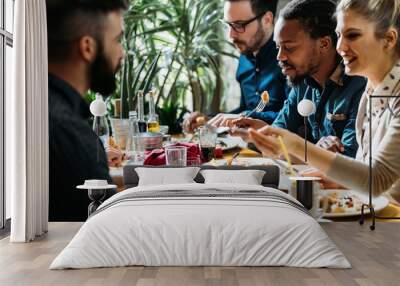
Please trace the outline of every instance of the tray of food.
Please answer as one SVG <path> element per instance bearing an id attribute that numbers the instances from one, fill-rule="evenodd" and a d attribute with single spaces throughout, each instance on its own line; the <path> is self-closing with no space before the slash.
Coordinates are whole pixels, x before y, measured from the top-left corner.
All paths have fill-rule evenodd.
<path id="1" fill-rule="evenodd" d="M 368 195 L 359 193 L 351 190 L 321 190 L 320 202 L 320 206 L 324 212 L 323 217 L 328 218 L 343 217 L 356 216 L 361 215 L 361 210 L 362 204 L 367 203 L 369 200 Z M 372 202 L 375 210 L 377 212 L 383 209 L 389 204 L 389 200 L 385 196 L 374 197 Z M 370 213 L 369 209 L 365 208 L 365 213 Z"/>

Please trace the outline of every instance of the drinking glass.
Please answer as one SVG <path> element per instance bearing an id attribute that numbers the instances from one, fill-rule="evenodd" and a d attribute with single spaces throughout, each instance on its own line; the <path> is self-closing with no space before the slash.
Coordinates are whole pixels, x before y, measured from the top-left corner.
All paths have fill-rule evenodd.
<path id="1" fill-rule="evenodd" d="M 143 165 L 145 160 L 146 156 L 144 145 L 143 138 L 140 133 L 135 135 L 131 136 L 130 140 L 128 140 L 128 145 L 126 151 L 127 156 L 128 160 L 129 160 L 127 164 L 130 165 Z"/>
<path id="2" fill-rule="evenodd" d="M 214 159 L 215 153 L 215 149 L 217 138 L 217 133 L 212 130 L 211 128 L 207 128 L 207 126 L 202 126 L 204 127 L 199 128 L 199 143 L 202 154 L 203 157 L 206 162 L 210 161 Z"/>
<path id="3" fill-rule="evenodd" d="M 166 161 L 166 165 L 171 166 L 185 167 L 187 164 L 187 147 L 181 146 L 166 146 L 165 149 Z"/>

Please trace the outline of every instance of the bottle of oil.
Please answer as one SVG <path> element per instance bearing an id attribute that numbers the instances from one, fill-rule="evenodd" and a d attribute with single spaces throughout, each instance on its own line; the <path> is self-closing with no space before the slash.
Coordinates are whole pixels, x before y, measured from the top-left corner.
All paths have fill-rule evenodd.
<path id="1" fill-rule="evenodd" d="M 138 95 L 137 110 L 138 120 L 139 132 L 147 132 L 147 124 L 144 118 L 144 94 L 142 90 L 140 90 L 139 92 L 138 90 Z"/>
<path id="2" fill-rule="evenodd" d="M 150 132 L 159 132 L 160 130 L 159 120 L 158 116 L 155 111 L 155 91 L 153 90 L 152 89 L 149 93 L 149 112 L 147 124 L 148 130 Z"/>

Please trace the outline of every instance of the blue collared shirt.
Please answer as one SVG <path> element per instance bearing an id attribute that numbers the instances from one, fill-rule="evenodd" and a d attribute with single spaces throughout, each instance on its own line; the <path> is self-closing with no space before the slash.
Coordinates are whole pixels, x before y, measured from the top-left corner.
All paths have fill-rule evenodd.
<path id="1" fill-rule="evenodd" d="M 312 78 L 308 78 L 301 83 L 293 88 L 283 108 L 272 125 L 287 129 L 304 137 L 304 118 L 298 113 L 297 108 L 298 103 L 304 98 L 313 101 L 316 107 L 316 112 L 312 115 L 308 117 L 308 140 L 315 143 L 322 137 L 331 135 L 340 138 L 345 149 L 344 154 L 348 156 L 355 157 L 358 146 L 356 140 L 355 123 L 360 99 L 366 85 L 366 80 L 361 77 L 351 77 L 344 74 L 342 64 L 340 64 L 334 73 L 339 73 L 336 79 L 331 78 L 327 80 L 324 88 L 321 88 L 317 82 Z"/>
<path id="2" fill-rule="evenodd" d="M 285 77 L 282 73 L 277 61 L 277 51 L 275 43 L 272 36 L 265 45 L 260 50 L 256 56 L 242 54 L 239 59 L 239 63 L 236 75 L 237 81 L 239 82 L 241 90 L 240 107 L 230 112 L 233 113 L 248 113 L 256 107 L 260 100 L 262 92 L 266 90 L 269 92 L 270 98 L 269 104 L 264 108 L 263 112 L 254 113 L 251 117 L 263 120 L 270 124 L 274 121 L 282 107 L 291 89 L 287 86 Z"/>

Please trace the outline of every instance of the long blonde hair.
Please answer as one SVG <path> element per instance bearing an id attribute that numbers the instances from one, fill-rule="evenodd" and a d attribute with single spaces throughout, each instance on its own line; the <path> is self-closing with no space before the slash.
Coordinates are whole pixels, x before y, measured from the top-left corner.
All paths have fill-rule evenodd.
<path id="1" fill-rule="evenodd" d="M 376 37 L 380 38 L 392 27 L 396 29 L 398 33 L 398 36 L 396 48 L 396 52 L 400 55 L 400 0 L 341 0 L 337 6 L 336 12 L 343 12 L 349 10 L 351 10 L 359 14 L 375 24 L 376 27 L 375 32 Z"/>

